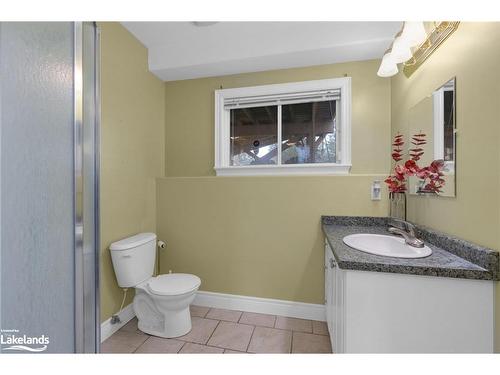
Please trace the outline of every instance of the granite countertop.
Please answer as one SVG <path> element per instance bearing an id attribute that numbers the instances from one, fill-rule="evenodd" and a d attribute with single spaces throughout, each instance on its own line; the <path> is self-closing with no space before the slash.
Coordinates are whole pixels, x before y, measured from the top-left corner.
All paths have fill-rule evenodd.
<path id="1" fill-rule="evenodd" d="M 333 216 L 322 216 L 322 228 L 340 269 L 395 273 L 484 280 L 498 280 L 499 272 L 499 256 L 498 252 L 422 227 L 417 227 L 418 236 L 432 249 L 433 253 L 429 257 L 414 259 L 410 259 L 379 256 L 363 252 L 350 247 L 343 243 L 343 237 L 351 234 L 364 233 L 390 235 L 387 229 L 389 225 L 389 218 Z"/>

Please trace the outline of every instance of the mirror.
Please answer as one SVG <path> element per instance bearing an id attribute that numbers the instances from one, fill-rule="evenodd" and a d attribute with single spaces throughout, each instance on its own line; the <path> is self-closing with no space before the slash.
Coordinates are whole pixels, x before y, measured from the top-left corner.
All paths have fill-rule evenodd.
<path id="1" fill-rule="evenodd" d="M 437 89 L 429 96 L 424 98 L 409 111 L 409 138 L 410 144 L 409 153 L 415 157 L 419 168 L 429 167 L 429 171 L 439 173 L 439 177 L 434 182 L 422 175 L 410 177 L 408 181 L 410 194 L 416 195 L 430 194 L 449 197 L 456 196 L 455 178 L 456 144 L 455 140 L 456 126 L 456 87 L 455 78 L 453 78 Z"/>

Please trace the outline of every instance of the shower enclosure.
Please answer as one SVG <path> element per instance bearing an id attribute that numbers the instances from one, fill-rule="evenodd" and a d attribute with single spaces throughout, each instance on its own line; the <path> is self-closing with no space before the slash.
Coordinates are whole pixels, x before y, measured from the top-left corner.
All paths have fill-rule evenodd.
<path id="1" fill-rule="evenodd" d="M 0 353 L 25 352 L 70 353 L 99 352 L 98 277 L 99 210 L 98 206 L 99 148 L 99 34 L 95 23 L 67 22 L 29 23 L 5 22 L 0 24 L 0 325 L 1 334 Z"/>

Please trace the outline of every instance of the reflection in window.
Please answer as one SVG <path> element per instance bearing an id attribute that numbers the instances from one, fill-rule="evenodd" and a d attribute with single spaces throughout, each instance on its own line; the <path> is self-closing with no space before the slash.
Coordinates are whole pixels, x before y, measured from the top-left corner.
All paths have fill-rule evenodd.
<path id="1" fill-rule="evenodd" d="M 277 163 L 277 106 L 266 106 L 264 107 L 258 107 L 231 109 L 230 114 L 230 125 L 231 165 L 237 166 L 256 165 L 268 165 Z"/>
<path id="2" fill-rule="evenodd" d="M 282 105 L 282 164 L 326 163 L 337 163 L 337 151 L 336 112 L 336 100 L 317 102 Z"/>
<path id="3" fill-rule="evenodd" d="M 445 90 L 443 99 L 444 101 L 443 112 L 444 118 L 444 161 L 454 161 L 454 90 Z"/>

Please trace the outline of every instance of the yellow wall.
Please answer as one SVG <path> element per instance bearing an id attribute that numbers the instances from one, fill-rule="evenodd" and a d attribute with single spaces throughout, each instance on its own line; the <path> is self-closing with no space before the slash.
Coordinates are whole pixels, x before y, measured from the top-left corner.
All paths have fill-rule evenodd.
<path id="1" fill-rule="evenodd" d="M 166 178 L 158 179 L 158 235 L 167 242 L 167 249 L 161 256 L 161 272 L 190 272 L 201 276 L 203 290 L 323 304 L 323 250 L 320 220 L 321 214 L 386 216 L 387 212 L 387 201 L 374 202 L 370 201 L 370 184 L 375 179 L 383 179 L 389 170 L 390 130 L 390 80 L 376 77 L 378 61 L 348 63 L 171 82 L 166 82 Z M 352 165 L 352 176 L 324 177 L 215 177 L 213 169 L 214 161 L 214 93 L 216 89 L 339 77 L 345 74 L 352 77 Z"/>
<path id="2" fill-rule="evenodd" d="M 119 309 L 122 297 L 122 292 L 117 285 L 108 248 L 110 243 L 139 232 L 156 230 L 156 190 L 155 178 L 163 175 L 164 169 L 165 98 L 164 83 L 151 74 L 148 70 L 146 48 L 118 23 L 100 23 L 101 33 L 101 68 L 102 76 L 101 83 L 102 105 L 101 146 L 101 250 L 100 258 L 101 273 L 101 320 L 104 321 Z M 131 302 L 132 290 L 126 303 Z"/>
<path id="3" fill-rule="evenodd" d="M 451 78 L 456 76 L 457 140 L 456 198 L 410 197 L 408 201 L 408 216 L 410 220 L 494 249 L 500 250 L 500 62 L 500 23 L 461 23 L 457 31 L 408 79 L 401 73 L 392 79 L 392 133 L 399 131 L 407 135 L 408 121 L 408 111 L 422 99 Z M 497 316 L 496 350 L 500 352 L 500 287 L 497 282 Z"/>

